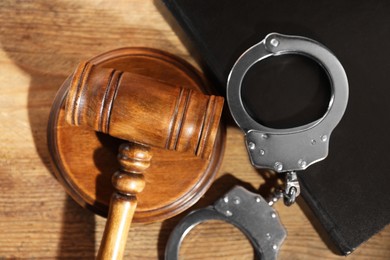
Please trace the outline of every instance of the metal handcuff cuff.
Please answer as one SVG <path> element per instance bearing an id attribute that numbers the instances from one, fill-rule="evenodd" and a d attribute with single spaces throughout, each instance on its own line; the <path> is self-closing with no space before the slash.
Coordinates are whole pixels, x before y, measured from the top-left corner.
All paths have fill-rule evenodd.
<path id="1" fill-rule="evenodd" d="M 217 219 L 226 221 L 238 227 L 247 237 L 253 246 L 257 256 L 263 259 L 276 259 L 278 251 L 286 236 L 286 231 L 281 224 L 275 211 L 271 206 L 277 199 L 283 197 L 286 205 L 291 205 L 300 192 L 296 171 L 304 170 L 311 165 L 327 157 L 330 135 L 341 119 L 345 111 L 348 101 L 348 80 L 343 67 L 333 53 L 321 44 L 309 38 L 271 33 L 260 42 L 250 48 L 240 56 L 234 65 L 229 75 L 227 85 L 227 100 L 232 116 L 239 127 L 244 131 L 246 145 L 252 165 L 257 168 L 271 169 L 278 173 L 286 173 L 286 180 L 284 189 L 277 192 L 272 200 L 265 204 L 263 198 L 240 187 L 235 187 L 220 199 L 212 206 L 192 212 L 177 225 L 168 241 L 166 252 L 166 260 L 177 259 L 180 245 L 186 234 L 196 225 L 209 220 Z M 285 55 L 286 54 L 299 54 L 315 60 L 327 73 L 331 87 L 331 96 L 327 111 L 321 118 L 308 124 L 297 127 L 285 129 L 273 129 L 260 124 L 252 118 L 246 110 L 241 97 L 241 88 L 244 77 L 250 68 L 258 62 L 273 56 Z"/>

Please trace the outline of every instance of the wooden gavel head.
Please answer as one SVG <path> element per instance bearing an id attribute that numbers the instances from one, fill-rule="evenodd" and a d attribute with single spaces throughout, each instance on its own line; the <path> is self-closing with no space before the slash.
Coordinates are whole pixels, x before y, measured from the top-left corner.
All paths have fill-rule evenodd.
<path id="1" fill-rule="evenodd" d="M 159 221 L 172 217 L 187 209 L 199 200 L 211 185 L 218 172 L 222 160 L 225 141 L 224 125 L 219 123 L 223 104 L 223 98 L 204 94 L 211 92 L 207 82 L 195 68 L 180 58 L 159 50 L 129 47 L 110 51 L 96 56 L 79 65 L 62 85 L 53 103 L 48 126 L 48 143 L 55 175 L 65 189 L 78 204 L 103 216 L 108 216 L 111 195 L 116 192 L 126 193 L 127 183 L 122 182 L 123 177 L 113 180 L 116 171 L 130 171 L 121 164 L 127 161 L 127 155 L 118 161 L 117 157 L 120 144 L 130 142 L 133 150 L 135 144 L 147 146 L 153 156 L 149 168 L 143 172 L 145 183 L 142 192 L 137 193 L 137 208 L 132 222 L 143 223 Z M 137 178 L 125 178 L 133 183 L 135 179 L 142 179 L 131 170 L 130 175 Z"/>
<path id="2" fill-rule="evenodd" d="M 110 68 L 98 67 L 88 62 L 83 62 L 77 68 L 72 77 L 65 108 L 66 121 L 72 125 L 85 126 L 124 140 L 141 143 L 160 148 L 182 152 L 188 152 L 203 158 L 208 158 L 213 148 L 223 107 L 223 97 L 209 95 L 181 86 L 174 86 L 158 80 Z"/>

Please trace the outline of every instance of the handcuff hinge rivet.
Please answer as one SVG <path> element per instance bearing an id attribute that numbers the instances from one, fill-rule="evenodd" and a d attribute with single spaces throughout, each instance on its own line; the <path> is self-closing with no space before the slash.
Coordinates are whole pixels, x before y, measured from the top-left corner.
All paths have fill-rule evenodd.
<path id="1" fill-rule="evenodd" d="M 239 197 L 235 197 L 233 200 L 233 202 L 235 205 L 239 205 L 241 201 Z"/>
<path id="2" fill-rule="evenodd" d="M 224 202 L 227 203 L 229 202 L 229 197 L 227 196 L 226 195 L 223 199 Z"/>
<path id="3" fill-rule="evenodd" d="M 274 47 L 277 47 L 279 45 L 279 41 L 276 39 L 274 38 L 270 40 L 270 44 Z"/>
<path id="4" fill-rule="evenodd" d="M 307 162 L 305 160 L 301 159 L 298 161 L 298 166 L 301 168 L 305 168 L 307 166 Z"/>
<path id="5" fill-rule="evenodd" d="M 283 168 L 283 164 L 280 162 L 276 162 L 274 165 L 274 169 L 277 171 L 281 171 Z"/>

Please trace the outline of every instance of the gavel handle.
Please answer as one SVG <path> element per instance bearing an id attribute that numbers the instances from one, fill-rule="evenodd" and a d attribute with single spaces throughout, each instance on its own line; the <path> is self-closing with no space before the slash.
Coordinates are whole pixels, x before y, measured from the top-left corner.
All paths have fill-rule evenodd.
<path id="1" fill-rule="evenodd" d="M 152 155 L 149 147 L 140 144 L 130 143 L 124 143 L 119 148 L 118 160 L 121 165 L 121 169 L 114 174 L 112 178 L 112 183 L 115 190 L 111 199 L 109 212 L 102 240 L 98 254 L 97 259 L 102 260 L 115 260 L 123 258 L 126 242 L 130 227 L 137 205 L 137 200 L 136 195 L 144 189 L 145 183 L 143 172 L 150 166 L 150 162 Z"/>
<path id="2" fill-rule="evenodd" d="M 115 192 L 111 198 L 110 207 L 106 224 L 101 244 L 99 250 L 98 254 L 97 259 L 106 260 L 111 260 L 122 259 L 124 254 L 127 238 L 132 220 L 137 204 L 137 200 L 135 196 L 130 196 L 122 195 L 116 192 Z"/>

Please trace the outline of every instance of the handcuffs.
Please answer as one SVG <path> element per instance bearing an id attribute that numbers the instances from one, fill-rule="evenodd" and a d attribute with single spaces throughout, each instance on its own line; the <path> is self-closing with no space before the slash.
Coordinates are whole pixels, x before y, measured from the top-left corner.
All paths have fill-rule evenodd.
<path id="1" fill-rule="evenodd" d="M 227 99 L 230 111 L 236 123 L 245 132 L 245 141 L 251 163 L 255 168 L 270 169 L 278 173 L 286 173 L 285 188 L 280 191 L 267 203 L 260 195 L 254 194 L 239 187 L 235 187 L 212 206 L 192 212 L 179 223 L 173 231 L 168 241 L 165 255 L 167 260 L 173 260 L 178 259 L 180 245 L 184 238 L 194 226 L 209 220 L 223 220 L 236 226 L 244 233 L 251 243 L 258 257 L 262 259 L 276 259 L 278 251 L 286 236 L 286 231 L 280 222 L 277 214 L 271 206 L 282 196 L 286 205 L 291 205 L 300 192 L 296 171 L 304 170 L 311 165 L 326 158 L 328 153 L 330 135 L 343 116 L 348 102 L 348 81 L 343 66 L 331 51 L 321 44 L 309 38 L 270 33 L 262 41 L 248 49 L 238 58 L 229 75 L 227 83 Z M 307 124 L 298 127 L 283 129 L 276 129 L 267 127 L 254 120 L 246 110 L 242 100 L 241 90 L 243 79 L 250 68 L 255 64 L 269 57 L 282 55 L 286 54 L 299 54 L 315 60 L 327 73 L 331 87 L 331 96 L 326 113 L 319 119 Z"/>

